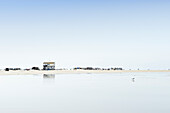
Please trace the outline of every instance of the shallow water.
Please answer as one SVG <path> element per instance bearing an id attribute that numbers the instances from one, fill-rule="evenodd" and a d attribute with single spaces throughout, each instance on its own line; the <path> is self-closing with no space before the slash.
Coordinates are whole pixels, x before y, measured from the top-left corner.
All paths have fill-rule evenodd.
<path id="1" fill-rule="evenodd" d="M 112 74 L 74 74 L 42 75 L 4 75 L 0 76 L 0 113 L 170 113 L 170 73 L 114 73 Z"/>

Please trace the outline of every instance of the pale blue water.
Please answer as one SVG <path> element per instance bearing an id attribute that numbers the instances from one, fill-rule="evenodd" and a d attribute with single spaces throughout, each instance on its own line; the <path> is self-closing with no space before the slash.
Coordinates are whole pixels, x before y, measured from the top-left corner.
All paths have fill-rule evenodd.
<path id="1" fill-rule="evenodd" d="M 170 73 L 117 73 L 113 74 L 73 74 L 45 75 L 4 75 L 0 76 L 0 113 L 170 113 Z"/>

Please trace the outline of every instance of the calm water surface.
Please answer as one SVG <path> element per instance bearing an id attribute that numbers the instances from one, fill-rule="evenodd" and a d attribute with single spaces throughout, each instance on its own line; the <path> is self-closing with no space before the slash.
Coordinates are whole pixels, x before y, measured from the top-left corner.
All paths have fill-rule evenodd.
<path id="1" fill-rule="evenodd" d="M 113 74 L 71 74 L 63 75 L 65 74 L 53 75 L 0 75 L 0 113 L 170 113 L 170 73 L 115 73 Z"/>

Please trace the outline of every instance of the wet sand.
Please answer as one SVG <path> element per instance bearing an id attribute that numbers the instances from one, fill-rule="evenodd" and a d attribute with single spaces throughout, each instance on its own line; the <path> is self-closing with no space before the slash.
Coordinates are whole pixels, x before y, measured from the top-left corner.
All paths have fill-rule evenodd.
<path id="1" fill-rule="evenodd" d="M 0 75 L 26 75 L 41 74 L 94 74 L 92 73 L 96 74 L 109 73 L 119 73 L 134 72 L 170 72 L 170 70 L 55 70 L 45 71 L 43 70 L 39 71 L 35 70 L 27 71 L 19 70 L 21 71 L 0 71 Z"/>

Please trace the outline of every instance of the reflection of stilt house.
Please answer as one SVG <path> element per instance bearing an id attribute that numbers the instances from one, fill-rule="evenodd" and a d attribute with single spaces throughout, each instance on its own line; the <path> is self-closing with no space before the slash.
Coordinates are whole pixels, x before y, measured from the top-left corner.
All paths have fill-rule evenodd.
<path id="1" fill-rule="evenodd" d="M 44 73 L 43 78 L 55 78 L 55 74 L 45 74 Z"/>
<path id="2" fill-rule="evenodd" d="M 43 70 L 55 70 L 55 62 L 44 62 L 43 65 Z"/>

